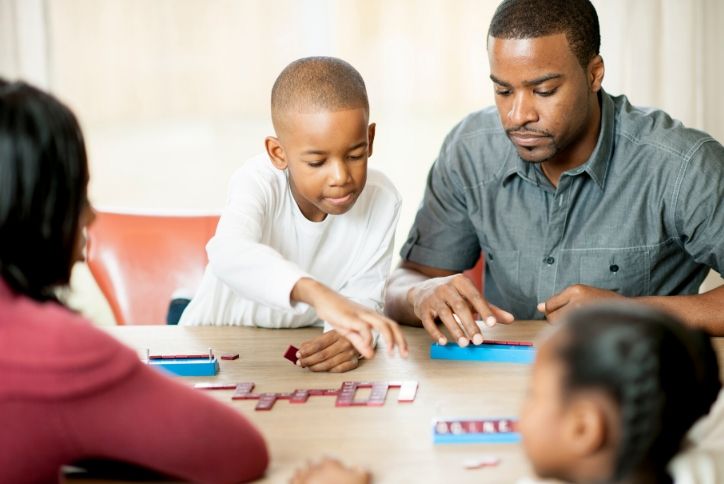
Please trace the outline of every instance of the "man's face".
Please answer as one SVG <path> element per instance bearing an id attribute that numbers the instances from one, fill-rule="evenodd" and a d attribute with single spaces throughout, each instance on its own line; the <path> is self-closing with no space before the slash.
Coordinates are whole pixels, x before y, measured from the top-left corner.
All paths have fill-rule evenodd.
<path id="1" fill-rule="evenodd" d="M 597 122 L 591 114 L 591 99 L 598 87 L 593 88 L 587 74 L 569 47 L 565 33 L 535 38 L 511 39 L 489 38 L 488 49 L 491 77 L 494 84 L 496 104 L 502 124 L 519 155 L 525 162 L 538 163 L 554 159 L 567 150 L 575 149 L 575 144 L 581 140 L 590 122 Z"/>
<path id="2" fill-rule="evenodd" d="M 285 113 L 283 132 L 279 133 L 279 141 L 283 148 L 285 166 L 288 170 L 290 187 L 296 202 L 307 219 L 320 222 L 328 214 L 339 215 L 351 209 L 365 186 L 367 171 L 367 159 L 371 155 L 375 124 L 369 125 L 367 109 L 358 108 L 338 111 L 322 111 L 311 113 Z"/>

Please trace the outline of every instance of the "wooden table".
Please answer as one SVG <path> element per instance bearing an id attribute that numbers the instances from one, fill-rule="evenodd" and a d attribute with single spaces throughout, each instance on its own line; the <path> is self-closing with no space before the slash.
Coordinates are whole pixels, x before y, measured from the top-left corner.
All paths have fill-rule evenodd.
<path id="1" fill-rule="evenodd" d="M 202 353 L 212 347 L 217 355 L 228 352 L 239 353 L 240 359 L 220 362 L 222 371 L 214 378 L 184 378 L 190 385 L 199 381 L 237 382 L 251 381 L 256 383 L 255 392 L 288 392 L 298 388 L 338 388 L 343 381 L 377 381 L 416 380 L 420 384 L 414 404 L 397 403 L 397 390 L 391 390 L 383 407 L 336 408 L 334 397 L 310 397 L 307 403 L 295 405 L 281 399 L 269 412 L 253 411 L 257 401 L 231 401 L 232 391 L 208 391 L 209 395 L 236 408 L 254 422 L 265 436 L 271 453 L 271 463 L 263 482 L 286 483 L 294 470 L 308 460 L 327 455 L 338 457 L 346 463 L 363 466 L 372 470 L 376 483 L 421 483 L 512 482 L 532 474 L 520 444 L 473 444 L 433 445 L 431 423 L 434 418 L 472 417 L 477 418 L 516 416 L 525 394 L 530 365 L 431 360 L 429 356 L 430 338 L 422 329 L 403 328 L 411 349 L 409 358 L 389 357 L 381 350 L 374 359 L 362 363 L 358 369 L 344 374 L 314 373 L 294 366 L 282 356 L 288 345 L 299 343 L 319 334 L 319 329 L 280 330 L 226 327 L 121 326 L 107 329 L 109 333 L 140 352 L 149 347 L 153 353 Z M 484 333 L 487 339 L 534 340 L 546 323 L 521 321 L 509 326 L 500 325 Z M 501 459 L 500 466 L 466 471 L 463 461 L 484 455 L 494 455 Z M 724 364 L 724 339 L 720 338 L 715 343 Z"/>

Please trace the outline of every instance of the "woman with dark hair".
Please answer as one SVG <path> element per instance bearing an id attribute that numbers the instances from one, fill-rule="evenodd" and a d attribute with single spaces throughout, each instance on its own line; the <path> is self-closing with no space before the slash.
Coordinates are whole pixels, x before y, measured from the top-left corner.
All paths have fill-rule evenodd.
<path id="1" fill-rule="evenodd" d="M 0 79 L 0 429 L 0 482 L 45 482 L 57 480 L 60 465 L 92 459 L 118 461 L 154 470 L 162 474 L 196 482 L 237 482 L 261 477 L 269 461 L 263 438 L 239 412 L 183 385 L 144 365 L 136 354 L 62 305 L 54 294 L 68 285 L 73 264 L 82 257 L 84 227 L 92 221 L 93 213 L 87 198 L 88 170 L 83 137 L 74 114 L 54 97 L 22 82 L 8 83 Z"/>

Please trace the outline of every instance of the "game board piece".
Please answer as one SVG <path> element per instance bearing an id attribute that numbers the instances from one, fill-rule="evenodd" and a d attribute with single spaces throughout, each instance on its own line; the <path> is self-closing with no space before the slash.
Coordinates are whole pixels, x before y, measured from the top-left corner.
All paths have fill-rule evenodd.
<path id="1" fill-rule="evenodd" d="M 400 389 L 398 396 L 398 403 L 409 403 L 414 401 L 418 387 L 418 381 L 405 381 L 401 382 Z"/>
<path id="2" fill-rule="evenodd" d="M 200 358 L 166 358 L 154 359 L 152 356 L 147 362 L 148 365 L 162 369 L 178 376 L 212 376 L 217 374 L 219 370 L 218 360 L 214 357 L 210 358 L 208 355 L 204 355 Z M 180 355 L 183 356 L 191 356 L 189 355 Z"/>
<path id="3" fill-rule="evenodd" d="M 335 406 L 339 407 L 342 406 L 350 406 L 354 403 L 354 398 L 357 388 L 357 383 L 348 381 L 343 383 L 337 395 Z"/>
<path id="4" fill-rule="evenodd" d="M 499 340 L 483 340 L 482 344 L 499 345 L 522 346 L 533 346 L 533 342 L 521 341 Z"/>
<path id="5" fill-rule="evenodd" d="M 223 360 L 235 360 L 239 358 L 239 354 L 237 353 L 225 353 L 227 354 L 222 354 L 220 358 Z"/>
<path id="6" fill-rule="evenodd" d="M 243 399 L 248 399 L 255 385 L 253 382 L 243 382 L 236 385 L 234 394 L 231 396 L 232 400 Z"/>
<path id="7" fill-rule="evenodd" d="M 290 399 L 290 403 L 296 404 L 301 403 L 305 403 L 308 399 L 310 395 L 309 391 L 303 390 L 295 390 L 292 394 L 292 395 Z"/>
<path id="8" fill-rule="evenodd" d="M 194 388 L 204 390 L 214 390 L 233 389 L 237 388 L 237 384 L 227 383 L 202 382 L 204 383 L 198 383 L 194 384 Z"/>
<path id="9" fill-rule="evenodd" d="M 259 400 L 255 409 L 264 411 L 272 408 L 277 400 L 287 400 L 291 403 L 296 404 L 305 403 L 312 396 L 337 396 L 335 405 L 340 407 L 359 406 L 380 406 L 384 405 L 389 388 L 400 388 L 398 402 L 410 402 L 414 400 L 418 386 L 417 381 L 381 382 L 357 382 L 349 381 L 342 383 L 339 389 L 296 389 L 292 392 L 268 393 L 251 393 L 255 386 L 254 382 L 244 382 L 236 384 L 208 382 L 194 384 L 195 388 L 205 390 L 235 389 L 231 400 Z M 356 393 L 359 388 L 370 388 L 369 397 L 365 400 L 355 400 Z"/>
<path id="10" fill-rule="evenodd" d="M 501 344 L 500 343 L 492 344 L 471 345 L 466 347 L 461 347 L 455 343 L 448 343 L 444 345 L 433 343 L 430 349 L 430 355 L 431 359 L 463 360 L 469 360 L 490 362 L 513 363 L 529 364 L 533 362 L 535 355 L 535 351 L 534 346 Z"/>
<path id="11" fill-rule="evenodd" d="M 179 360 L 190 359 L 209 359 L 209 354 L 180 354 L 176 355 L 172 354 L 167 355 L 149 355 L 149 360 L 167 360 L 171 359 L 171 360 L 175 359 Z"/>
<path id="12" fill-rule="evenodd" d="M 298 359 L 296 355 L 296 354 L 299 350 L 295 346 L 291 345 L 290 345 L 284 354 L 284 357 L 296 365 Z"/>
<path id="13" fill-rule="evenodd" d="M 484 455 L 478 458 L 469 459 L 463 462 L 464 468 L 470 470 L 497 466 L 500 462 L 500 458 L 490 455 Z"/>
<path id="14" fill-rule="evenodd" d="M 389 388 L 387 383 L 379 382 L 373 384 L 371 390 L 370 395 L 366 403 L 367 405 L 372 406 L 383 406 L 385 402 L 387 393 Z"/>
<path id="15" fill-rule="evenodd" d="M 261 411 L 267 411 L 271 410 L 278 397 L 277 393 L 265 393 L 261 394 L 258 402 L 254 410 Z"/>
<path id="16" fill-rule="evenodd" d="M 483 419 L 479 420 L 465 419 L 437 419 L 433 421 L 433 442 L 437 444 L 456 443 L 512 443 L 520 441 L 520 435 L 516 430 L 516 420 L 509 418 L 499 418 L 497 419 Z"/>

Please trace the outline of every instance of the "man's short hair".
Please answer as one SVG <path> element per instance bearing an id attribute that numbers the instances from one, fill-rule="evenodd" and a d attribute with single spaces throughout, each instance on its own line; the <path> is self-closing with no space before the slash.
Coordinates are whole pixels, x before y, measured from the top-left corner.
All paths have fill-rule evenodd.
<path id="1" fill-rule="evenodd" d="M 585 68 L 593 57 L 599 54 L 600 44 L 600 32 L 598 18 L 595 8 L 589 0 L 504 0 L 497 8 L 490 25 L 488 36 L 505 39 L 519 39 L 534 38 L 562 33 L 565 34 L 571 49 L 581 65 Z"/>
<path id="2" fill-rule="evenodd" d="M 321 110 L 332 111 L 359 108 L 369 109 L 368 99 L 364 80 L 357 70 L 348 63 L 340 59 L 332 57 L 307 57 L 295 61 L 288 65 L 280 74 L 273 85 L 271 98 L 272 119 L 276 127 L 279 118 L 282 114 L 290 112 L 313 112 Z"/>

